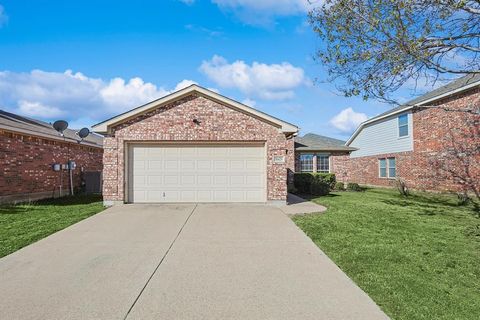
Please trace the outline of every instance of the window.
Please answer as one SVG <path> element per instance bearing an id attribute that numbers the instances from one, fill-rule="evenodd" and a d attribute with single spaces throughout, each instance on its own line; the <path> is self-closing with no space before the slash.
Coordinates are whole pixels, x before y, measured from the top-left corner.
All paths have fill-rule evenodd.
<path id="1" fill-rule="evenodd" d="M 394 158 L 388 158 L 388 174 L 389 178 L 395 178 L 396 176 L 396 159 Z"/>
<path id="2" fill-rule="evenodd" d="M 396 176 L 396 159 L 392 157 L 393 158 L 383 158 L 379 159 L 379 176 L 382 178 L 395 178 Z"/>
<path id="3" fill-rule="evenodd" d="M 317 172 L 325 173 L 329 173 L 330 172 L 329 167 L 329 156 L 327 155 L 317 155 Z"/>
<path id="4" fill-rule="evenodd" d="M 381 178 L 386 178 L 387 176 L 386 163 L 386 159 L 379 159 L 379 174 Z"/>
<path id="5" fill-rule="evenodd" d="M 403 114 L 405 115 L 400 115 L 398 118 L 398 123 L 399 137 L 404 137 L 409 135 L 408 120 L 408 114 Z"/>
<path id="6" fill-rule="evenodd" d="M 303 172 L 313 172 L 313 154 L 301 154 L 300 157 L 300 171 Z"/>

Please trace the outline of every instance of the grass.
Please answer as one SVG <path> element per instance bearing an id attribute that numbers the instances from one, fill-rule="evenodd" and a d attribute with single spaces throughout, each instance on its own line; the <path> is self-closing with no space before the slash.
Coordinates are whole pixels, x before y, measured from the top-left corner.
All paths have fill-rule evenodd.
<path id="1" fill-rule="evenodd" d="M 103 206 L 101 200 L 101 196 L 95 195 L 82 196 L 66 197 L 56 199 L 39 201 L 31 204 L 11 205 L 4 205 L 0 206 L 0 257 L 5 256 L 45 237 L 49 235 L 65 228 L 81 220 L 91 216 L 103 210 Z"/>
<path id="2" fill-rule="evenodd" d="M 295 223 L 352 279 L 393 319 L 478 319 L 480 312 L 480 221 L 472 212 L 472 207 L 458 206 L 456 198 L 447 196 L 418 193 L 406 198 L 401 197 L 396 190 L 378 189 L 368 189 L 364 192 L 339 192 L 312 200 L 329 208 L 322 215 L 310 215 L 294 218 Z"/>

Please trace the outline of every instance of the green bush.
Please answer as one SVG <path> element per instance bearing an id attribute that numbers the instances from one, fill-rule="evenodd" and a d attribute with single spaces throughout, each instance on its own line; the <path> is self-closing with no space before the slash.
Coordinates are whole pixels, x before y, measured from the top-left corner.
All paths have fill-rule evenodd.
<path id="1" fill-rule="evenodd" d="M 343 191 L 345 190 L 345 186 L 343 182 L 336 182 L 335 186 L 335 190 Z"/>
<path id="2" fill-rule="evenodd" d="M 325 181 L 323 177 L 319 175 L 314 175 L 314 178 L 310 186 L 310 194 L 313 195 L 318 196 L 328 195 L 331 189 L 331 185 L 326 181 Z"/>
<path id="3" fill-rule="evenodd" d="M 329 193 L 330 189 L 334 188 L 336 182 L 336 178 L 334 174 L 324 173 L 294 173 L 294 185 L 298 192 L 300 193 L 316 195 L 324 195 Z"/>
<path id="4" fill-rule="evenodd" d="M 336 177 L 335 174 L 331 173 L 316 173 L 313 175 L 320 177 L 321 177 L 322 180 L 329 184 L 331 190 L 335 188 L 336 181 Z"/>
<path id="5" fill-rule="evenodd" d="M 352 191 L 360 191 L 362 190 L 358 183 L 348 183 L 347 186 L 347 190 Z"/>
<path id="6" fill-rule="evenodd" d="M 306 194 L 310 192 L 310 187 L 313 180 L 313 174 L 309 173 L 295 173 L 294 176 L 294 185 L 296 189 L 297 189 L 299 193 L 304 193 Z"/>

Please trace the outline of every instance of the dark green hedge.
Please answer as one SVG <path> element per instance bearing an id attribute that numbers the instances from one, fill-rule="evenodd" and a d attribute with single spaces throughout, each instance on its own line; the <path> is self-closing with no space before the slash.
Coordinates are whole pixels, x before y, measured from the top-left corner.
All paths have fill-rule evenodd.
<path id="1" fill-rule="evenodd" d="M 300 193 L 316 195 L 324 195 L 329 194 L 330 190 L 334 188 L 336 181 L 335 175 L 328 173 L 294 173 L 294 185 L 298 192 Z"/>

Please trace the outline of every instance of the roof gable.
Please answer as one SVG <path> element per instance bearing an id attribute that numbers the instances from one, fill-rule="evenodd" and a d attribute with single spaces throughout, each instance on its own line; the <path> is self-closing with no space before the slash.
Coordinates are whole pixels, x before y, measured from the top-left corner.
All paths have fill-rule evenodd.
<path id="1" fill-rule="evenodd" d="M 298 127 L 250 107 L 212 91 L 196 85 L 192 85 L 163 97 L 131 110 L 92 126 L 92 128 L 95 132 L 102 133 L 108 133 L 113 126 L 123 123 L 128 120 L 150 111 L 183 98 L 194 93 L 233 109 L 259 119 L 263 121 L 271 124 L 277 127 L 285 133 L 295 133 L 299 131 Z"/>
<path id="2" fill-rule="evenodd" d="M 461 92 L 465 91 L 480 85 L 480 74 L 469 74 L 459 78 L 443 86 L 411 100 L 405 104 L 391 109 L 385 112 L 373 117 L 362 123 L 358 127 L 346 143 L 347 147 L 349 145 L 366 125 L 371 124 L 391 116 L 397 115 L 418 106 L 427 105 L 427 104 L 452 95 Z"/>

